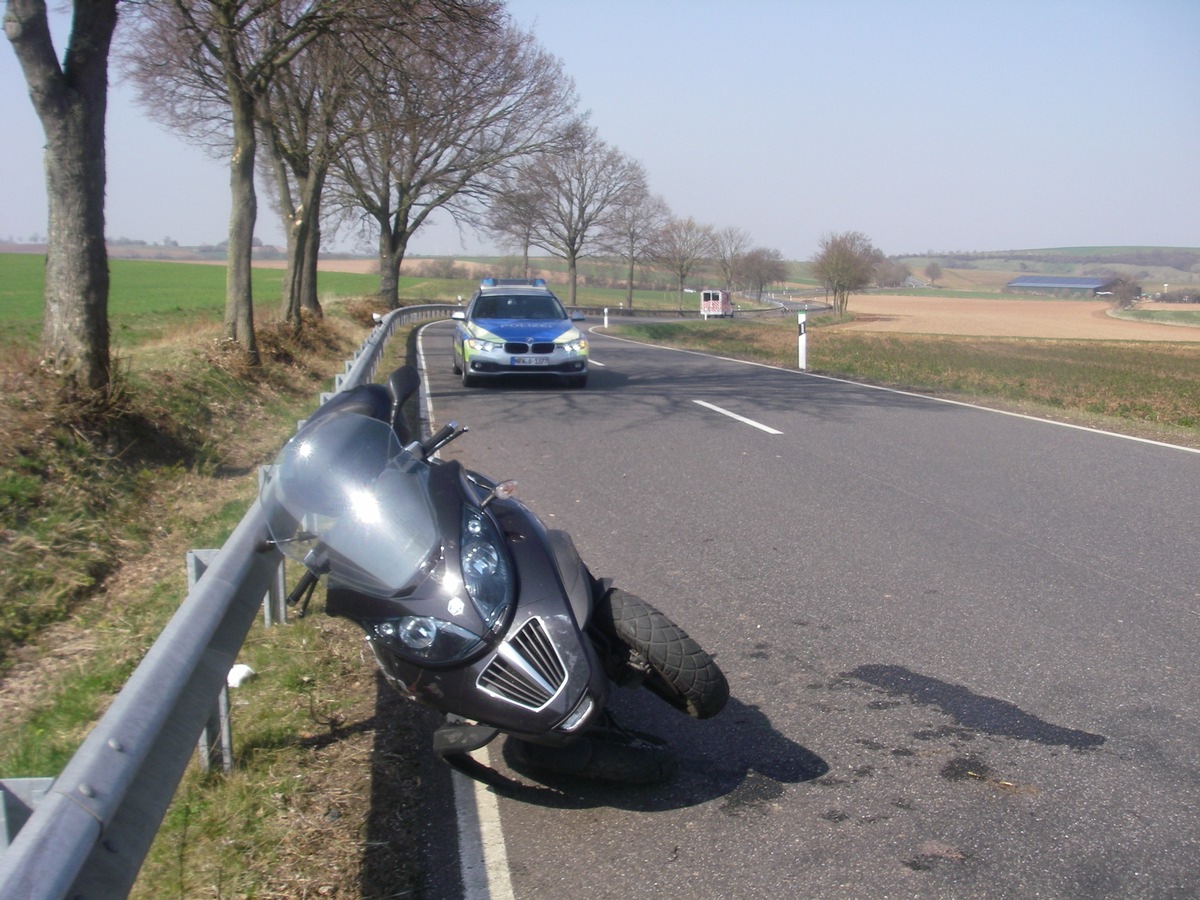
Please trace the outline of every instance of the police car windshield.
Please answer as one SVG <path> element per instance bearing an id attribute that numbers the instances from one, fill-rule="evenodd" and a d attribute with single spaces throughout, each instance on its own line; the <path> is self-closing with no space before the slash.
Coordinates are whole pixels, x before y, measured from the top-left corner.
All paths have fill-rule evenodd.
<path id="1" fill-rule="evenodd" d="M 541 296 L 503 295 L 496 296 L 487 295 L 478 297 L 472 317 L 476 319 L 534 319 L 541 320 L 566 318 L 565 312 L 556 298 L 551 295 Z"/>

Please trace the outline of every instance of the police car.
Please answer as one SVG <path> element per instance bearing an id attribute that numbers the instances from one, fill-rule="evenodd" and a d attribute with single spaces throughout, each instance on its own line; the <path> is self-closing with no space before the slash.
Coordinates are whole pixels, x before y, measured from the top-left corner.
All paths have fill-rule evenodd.
<path id="1" fill-rule="evenodd" d="M 564 378 L 571 387 L 584 387 L 587 381 L 588 365 L 588 342 L 573 323 L 585 319 L 581 313 L 569 315 L 543 279 L 515 280 L 485 278 L 465 310 L 451 314 L 455 324 L 453 340 L 454 373 L 461 375 L 463 386 L 474 386 L 487 379 L 513 375 L 548 375 Z"/>

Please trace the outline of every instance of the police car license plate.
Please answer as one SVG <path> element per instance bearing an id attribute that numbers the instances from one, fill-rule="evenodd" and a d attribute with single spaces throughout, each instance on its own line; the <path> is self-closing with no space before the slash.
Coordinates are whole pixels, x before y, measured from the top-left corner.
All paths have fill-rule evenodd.
<path id="1" fill-rule="evenodd" d="M 529 356 L 513 356 L 511 359 L 511 365 L 516 366 L 545 366 L 549 364 L 549 359 L 545 357 Z"/>

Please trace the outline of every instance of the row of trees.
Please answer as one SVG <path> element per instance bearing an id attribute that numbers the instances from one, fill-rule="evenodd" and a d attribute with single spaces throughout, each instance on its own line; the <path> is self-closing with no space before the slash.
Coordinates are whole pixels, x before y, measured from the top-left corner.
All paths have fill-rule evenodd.
<path id="1" fill-rule="evenodd" d="M 158 120 L 231 161 L 231 209 L 225 335 L 243 346 L 250 363 L 258 363 L 250 289 L 250 246 L 257 209 L 255 170 L 267 176 L 287 237 L 289 263 L 282 314 L 299 329 L 302 309 L 317 310 L 316 267 L 323 223 L 340 218 L 376 232 L 383 299 L 395 307 L 399 270 L 412 234 L 439 208 L 459 209 L 488 194 L 516 159 L 556 148 L 574 115 L 575 95 L 558 62 L 538 48 L 531 37 L 508 26 L 502 5 L 492 0 L 147 0 L 134 18 L 123 62 L 144 107 Z"/>
<path id="2" fill-rule="evenodd" d="M 788 271 L 779 251 L 751 245 L 750 235 L 738 228 L 715 229 L 692 218 L 674 217 L 665 201 L 650 191 L 644 167 L 601 140 L 596 130 L 582 124 L 572 131 L 563 149 L 531 158 L 518 168 L 492 199 L 484 226 L 499 241 L 518 250 L 527 270 L 530 250 L 536 246 L 567 263 L 570 305 L 576 302 L 578 260 L 591 254 L 621 259 L 626 267 L 626 307 L 632 307 L 635 273 L 640 266 L 653 265 L 667 270 L 675 280 L 681 304 L 686 279 L 702 264 L 715 264 L 726 287 L 761 291 L 766 284 L 786 279 Z"/>
<path id="3" fill-rule="evenodd" d="M 628 265 L 627 299 L 631 306 L 634 272 L 649 263 L 670 271 L 682 295 L 686 280 L 700 262 L 714 261 L 728 287 L 757 289 L 787 276 L 780 253 L 751 245 L 748 234 L 673 217 L 664 201 L 650 191 L 643 166 L 604 142 L 578 111 L 576 94 L 559 61 L 538 46 L 532 35 L 514 27 L 499 0 L 145 0 L 123 4 L 117 57 L 146 111 L 173 131 L 229 161 L 231 199 L 224 335 L 258 364 L 249 266 L 259 205 L 255 178 L 269 184 L 272 202 L 286 227 L 288 260 L 281 314 L 299 329 L 304 309 L 317 311 L 316 266 L 323 228 L 352 228 L 378 244 L 381 300 L 397 306 L 399 271 L 413 235 L 437 210 L 447 210 L 461 226 L 480 228 L 527 254 L 533 246 L 566 260 L 574 302 L 578 259 L 592 255 L 618 256 Z M 61 66 L 52 45 L 44 0 L 7 0 L 4 28 L 20 60 L 47 137 L 49 224 L 44 352 L 68 381 L 101 391 L 108 385 L 107 258 L 104 242 L 104 127 L 109 55 L 117 25 L 118 0 L 76 1 L 70 40 Z"/>

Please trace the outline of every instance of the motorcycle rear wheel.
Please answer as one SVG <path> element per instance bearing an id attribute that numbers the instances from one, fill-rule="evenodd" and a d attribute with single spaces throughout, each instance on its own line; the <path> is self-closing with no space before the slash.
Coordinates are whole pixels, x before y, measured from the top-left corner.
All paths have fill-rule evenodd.
<path id="1" fill-rule="evenodd" d="M 615 637 L 619 643 L 609 655 L 609 664 L 620 668 L 644 671 L 643 685 L 671 705 L 695 718 L 702 719 L 716 715 L 726 704 L 729 694 L 727 680 L 711 656 L 679 626 L 650 604 L 615 587 L 604 592 L 596 603 L 593 620 L 609 638 Z M 619 684 L 630 679 L 619 673 L 609 672 Z"/>

